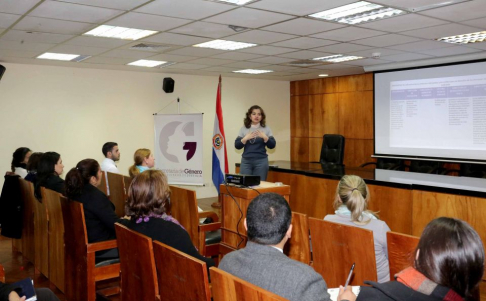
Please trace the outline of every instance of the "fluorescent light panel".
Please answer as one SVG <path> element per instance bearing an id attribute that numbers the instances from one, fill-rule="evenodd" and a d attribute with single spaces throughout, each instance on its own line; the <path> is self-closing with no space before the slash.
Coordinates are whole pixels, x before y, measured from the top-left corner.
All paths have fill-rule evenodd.
<path id="1" fill-rule="evenodd" d="M 249 69 L 246 69 L 242 70 L 233 71 L 234 73 L 238 73 L 253 74 L 260 74 L 272 72 L 274 71 L 270 70 L 265 70 Z"/>
<path id="2" fill-rule="evenodd" d="M 122 27 L 106 25 L 101 25 L 90 31 L 83 34 L 84 35 L 94 36 L 99 37 L 113 38 L 127 40 L 137 40 L 159 32 L 157 31 L 145 30 L 141 29 L 137 29 Z"/>
<path id="3" fill-rule="evenodd" d="M 339 54 L 337 55 L 328 56 L 324 57 L 314 58 L 312 60 L 329 62 L 336 63 L 355 60 L 362 59 L 364 58 L 362 57 L 356 56 L 352 56 Z"/>
<path id="4" fill-rule="evenodd" d="M 78 54 L 71 54 L 53 53 L 47 53 L 49 52 L 42 54 L 37 57 L 39 59 L 59 60 L 64 61 L 70 61 L 76 59 L 76 58 L 82 56 Z"/>
<path id="5" fill-rule="evenodd" d="M 211 41 L 194 45 L 192 46 L 195 47 L 208 48 L 222 50 L 235 50 L 247 48 L 257 46 L 257 44 L 238 42 L 223 40 L 214 40 L 212 41 Z"/>
<path id="6" fill-rule="evenodd" d="M 253 2 L 256 0 L 215 0 L 215 2 L 221 2 L 233 4 L 238 5 L 243 5 L 247 4 L 251 2 Z"/>
<path id="7" fill-rule="evenodd" d="M 127 64 L 127 65 L 145 67 L 154 67 L 167 63 L 166 61 L 162 61 L 146 60 L 139 60 L 132 62 Z"/>
<path id="8" fill-rule="evenodd" d="M 319 77 L 327 77 L 330 75 L 326 74 L 319 74 Z"/>
<path id="9" fill-rule="evenodd" d="M 354 3 L 328 10 L 309 15 L 311 17 L 352 25 L 383 19 L 407 13 L 406 11 L 384 6 L 377 4 L 364 1 L 360 1 Z"/>
<path id="10" fill-rule="evenodd" d="M 438 38 L 440 39 L 435 39 L 438 41 L 455 44 L 461 44 L 476 43 L 485 42 L 486 40 L 486 31 L 483 31 L 479 32 L 471 33 L 460 35 L 453 36 Z"/>

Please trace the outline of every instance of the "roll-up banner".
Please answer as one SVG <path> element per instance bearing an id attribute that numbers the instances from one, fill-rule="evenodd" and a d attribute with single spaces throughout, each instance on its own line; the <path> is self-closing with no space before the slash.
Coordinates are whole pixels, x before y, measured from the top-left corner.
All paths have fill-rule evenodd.
<path id="1" fill-rule="evenodd" d="M 169 184 L 194 185 L 204 185 L 203 162 L 203 113 L 195 114 L 173 114 L 154 115 L 155 137 L 155 167 L 163 171 L 168 177 Z"/>

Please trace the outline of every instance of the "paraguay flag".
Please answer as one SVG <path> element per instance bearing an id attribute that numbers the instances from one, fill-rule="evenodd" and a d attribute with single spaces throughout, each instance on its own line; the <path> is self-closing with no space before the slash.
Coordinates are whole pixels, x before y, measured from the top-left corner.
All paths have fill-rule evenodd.
<path id="1" fill-rule="evenodd" d="M 225 135 L 223 124 L 223 118 L 221 102 L 221 75 L 219 81 L 217 92 L 216 103 L 216 113 L 215 117 L 213 134 L 212 143 L 213 147 L 212 154 L 212 179 L 215 186 L 219 194 L 219 188 L 220 184 L 224 182 L 224 176 L 228 171 L 228 164 Z"/>

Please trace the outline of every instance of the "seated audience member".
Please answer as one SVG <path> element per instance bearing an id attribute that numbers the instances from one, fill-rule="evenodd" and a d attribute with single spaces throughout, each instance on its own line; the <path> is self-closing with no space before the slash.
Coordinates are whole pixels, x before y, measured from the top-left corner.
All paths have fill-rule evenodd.
<path id="1" fill-rule="evenodd" d="M 26 177 L 25 176 L 25 180 L 35 183 L 37 176 L 37 169 L 40 159 L 43 154 L 44 153 L 38 152 L 36 152 L 31 155 L 27 164 L 27 169 L 28 173 Z"/>
<path id="2" fill-rule="evenodd" d="M 301 301 L 330 300 L 330 296 L 327 292 L 327 286 L 322 276 L 314 271 L 312 267 L 289 258 L 283 253 L 283 249 L 292 232 L 291 217 L 291 210 L 286 200 L 280 195 L 273 193 L 265 193 L 256 197 L 249 205 L 244 225 L 247 230 L 248 242 L 245 248 L 227 254 L 220 263 L 219 268 L 255 285 L 272 292 L 291 301 Z"/>
<path id="3" fill-rule="evenodd" d="M 118 222 L 129 228 L 170 246 L 193 257 L 206 262 L 208 268 L 214 265 L 214 260 L 201 256 L 193 244 L 189 235 L 176 219 L 166 214 L 166 207 L 169 200 L 170 193 L 169 186 L 166 175 L 161 170 L 147 170 L 134 178 L 128 191 L 128 196 L 126 204 L 126 215 L 130 216 L 130 220 L 126 219 L 122 219 Z"/>
<path id="4" fill-rule="evenodd" d="M 367 186 L 363 179 L 358 176 L 352 175 L 344 175 L 341 179 L 337 187 L 334 203 L 335 214 L 325 216 L 324 220 L 328 221 L 361 228 L 373 231 L 374 243 L 378 282 L 382 283 L 390 280 L 386 233 L 391 230 L 384 221 L 379 220 L 373 212 L 367 210 L 370 194 Z"/>
<path id="5" fill-rule="evenodd" d="M 19 288 L 16 287 L 10 284 L 5 284 L 0 282 L 0 301 L 24 301 L 25 297 L 21 298 L 17 292 Z M 38 301 L 59 301 L 59 299 L 50 289 L 46 288 L 35 288 L 35 293 Z"/>
<path id="6" fill-rule="evenodd" d="M 11 164 L 11 171 L 16 174 L 23 178 L 27 175 L 27 163 L 29 160 L 30 155 L 31 157 L 32 152 L 29 148 L 25 147 L 19 147 L 13 154 L 13 158 Z"/>
<path id="7" fill-rule="evenodd" d="M 108 240 L 115 239 L 115 228 L 114 224 L 118 221 L 118 217 L 115 212 L 115 207 L 105 194 L 97 188 L 101 184 L 102 174 L 99 163 L 93 159 L 86 159 L 79 162 L 76 167 L 71 169 L 66 176 L 65 187 L 66 195 L 69 199 L 77 201 L 83 204 L 87 234 L 89 243 L 99 242 Z M 118 257 L 118 249 L 112 249 L 105 251 L 97 252 L 96 257 L 98 261 Z"/>
<path id="8" fill-rule="evenodd" d="M 40 187 L 44 187 L 48 189 L 53 190 L 62 194 L 64 193 L 64 180 L 59 177 L 63 172 L 64 165 L 62 164 L 62 160 L 59 154 L 55 152 L 45 152 L 41 157 L 38 164 L 37 171 L 37 177 L 36 179 L 34 193 L 37 199 L 41 199 Z"/>
<path id="9" fill-rule="evenodd" d="M 395 275 L 396 281 L 390 281 L 383 284 L 365 281 L 365 283 L 372 286 L 361 287 L 357 300 L 399 300 L 408 301 L 417 300 L 421 301 L 446 300 L 474 300 L 473 295 L 477 289 L 482 279 L 484 268 L 484 248 L 481 239 L 476 231 L 464 221 L 446 217 L 441 217 L 430 222 L 423 231 L 415 253 L 415 260 L 413 266 L 406 269 Z M 356 300 L 356 296 L 348 289 L 339 296 L 338 300 Z"/>
<path id="10" fill-rule="evenodd" d="M 154 167 L 155 163 L 155 159 L 154 159 L 153 155 L 149 149 L 139 149 L 135 152 L 134 157 L 134 163 L 129 169 L 129 175 L 133 178 L 144 171 Z"/>
<path id="11" fill-rule="evenodd" d="M 118 144 L 114 142 L 108 142 L 103 145 L 102 150 L 103 153 L 105 157 L 101 164 L 101 170 L 105 172 L 117 173 L 119 174 L 120 173 L 116 165 L 115 164 L 116 161 L 119 161 L 120 157 L 120 153 L 119 151 Z"/>

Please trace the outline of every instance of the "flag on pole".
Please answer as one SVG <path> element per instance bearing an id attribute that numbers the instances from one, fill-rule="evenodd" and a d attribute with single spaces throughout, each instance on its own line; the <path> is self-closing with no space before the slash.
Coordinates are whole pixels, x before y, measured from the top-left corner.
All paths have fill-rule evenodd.
<path id="1" fill-rule="evenodd" d="M 226 146 L 226 142 L 223 124 L 223 118 L 221 102 L 221 75 L 219 81 L 217 92 L 216 101 L 216 113 L 215 117 L 213 134 L 212 143 L 213 147 L 212 154 L 212 179 L 215 186 L 219 194 L 219 188 L 220 184 L 224 182 L 224 176 L 228 171 L 228 163 Z"/>

